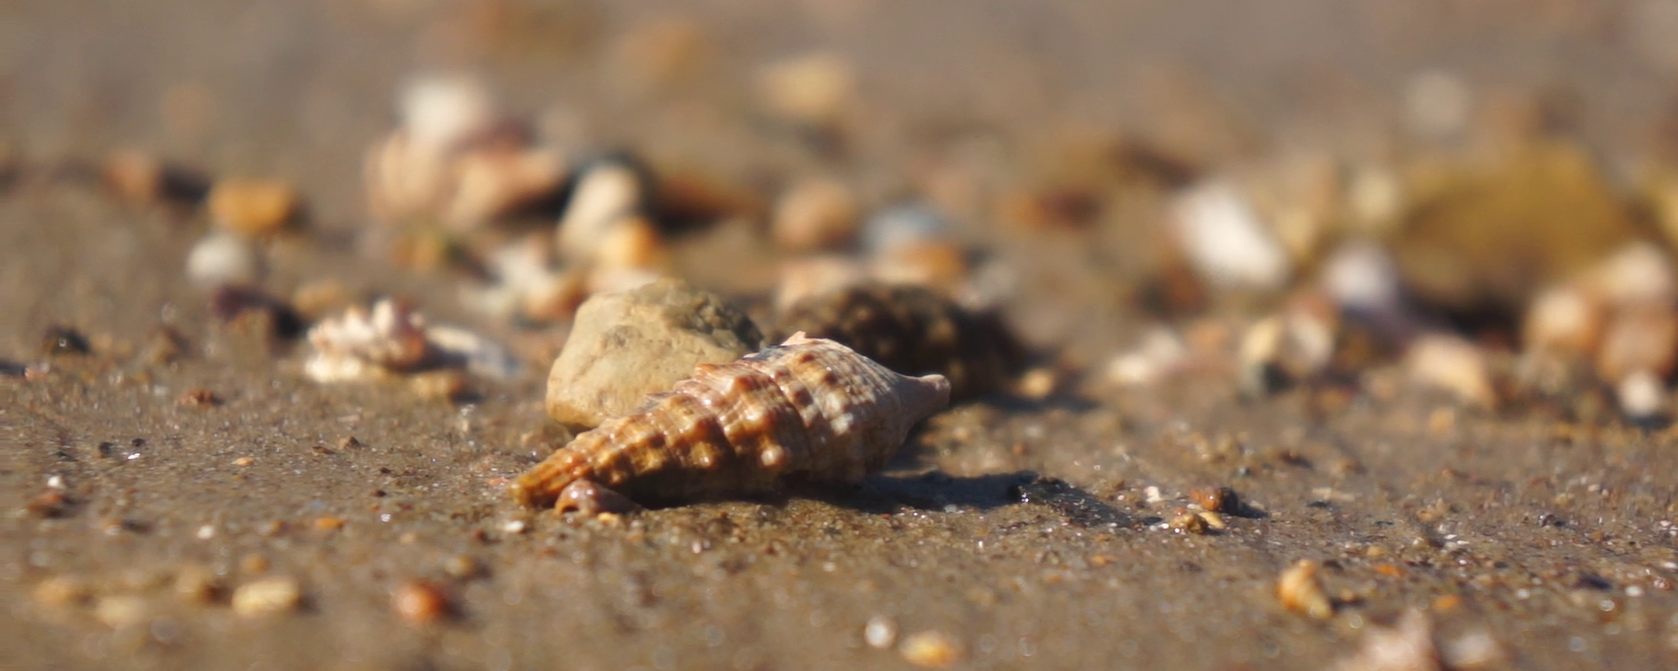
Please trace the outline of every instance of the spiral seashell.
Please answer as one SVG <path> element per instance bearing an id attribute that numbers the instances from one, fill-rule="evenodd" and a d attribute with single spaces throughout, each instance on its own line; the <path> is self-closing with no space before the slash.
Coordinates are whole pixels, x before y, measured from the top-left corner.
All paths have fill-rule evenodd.
<path id="1" fill-rule="evenodd" d="M 783 342 L 725 365 L 701 365 L 669 393 L 652 395 L 642 411 L 614 419 L 585 433 L 518 478 L 513 490 L 524 504 L 588 507 L 575 492 L 608 488 L 643 504 L 713 498 L 769 491 L 790 480 L 853 482 L 882 467 L 903 442 L 913 424 L 948 405 L 950 387 L 943 375 L 902 376 L 834 341 L 806 337 L 800 332 Z"/>

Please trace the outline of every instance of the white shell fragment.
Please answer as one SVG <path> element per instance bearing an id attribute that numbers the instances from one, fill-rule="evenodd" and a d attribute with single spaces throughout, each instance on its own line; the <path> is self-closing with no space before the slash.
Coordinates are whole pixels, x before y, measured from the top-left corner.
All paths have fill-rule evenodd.
<path id="1" fill-rule="evenodd" d="M 304 375 L 317 382 L 324 383 L 364 381 L 441 368 L 466 368 L 472 372 L 493 377 L 506 377 L 517 373 L 516 361 L 500 346 L 476 334 L 457 328 L 425 325 L 424 317 L 400 302 L 384 299 L 375 304 L 370 312 L 358 306 L 352 307 L 341 316 L 324 320 L 309 330 L 307 339 L 316 351 L 304 365 Z"/>

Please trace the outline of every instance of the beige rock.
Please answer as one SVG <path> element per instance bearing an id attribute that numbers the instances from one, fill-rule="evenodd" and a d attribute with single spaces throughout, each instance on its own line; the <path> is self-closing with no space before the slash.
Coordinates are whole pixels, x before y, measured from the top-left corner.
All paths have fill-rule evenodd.
<path id="1" fill-rule="evenodd" d="M 220 180 L 213 185 L 207 199 L 207 208 L 215 226 L 254 238 L 271 235 L 298 222 L 302 213 L 302 200 L 295 188 L 288 184 L 274 180 L 233 178 Z"/>
<path id="2" fill-rule="evenodd" d="M 847 58 L 831 52 L 814 52 L 771 63 L 759 72 L 757 82 L 759 97 L 768 113 L 789 121 L 823 127 L 835 122 L 852 102 L 855 94 L 855 74 L 853 65 Z"/>
<path id="3" fill-rule="evenodd" d="M 637 408 L 648 394 L 663 391 L 690 375 L 698 363 L 729 363 L 762 347 L 764 337 L 746 316 L 716 296 L 677 280 L 665 279 L 627 292 L 595 295 L 580 307 L 572 332 L 550 371 L 546 411 L 557 421 L 575 429 L 592 428 L 608 418 L 623 415 Z"/>
<path id="4" fill-rule="evenodd" d="M 795 183 L 777 202 L 771 224 L 771 236 L 776 245 L 790 252 L 806 252 L 837 249 L 853 242 L 857 236 L 859 209 L 856 195 L 849 186 L 837 180 L 822 178 L 812 178 Z"/>

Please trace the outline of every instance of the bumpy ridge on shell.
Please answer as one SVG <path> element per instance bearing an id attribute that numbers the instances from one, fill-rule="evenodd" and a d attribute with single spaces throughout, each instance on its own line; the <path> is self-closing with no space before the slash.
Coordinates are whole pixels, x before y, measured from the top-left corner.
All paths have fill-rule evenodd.
<path id="1" fill-rule="evenodd" d="M 912 425 L 948 404 L 949 384 L 941 375 L 901 376 L 831 340 L 806 338 L 800 332 L 782 343 L 723 366 L 703 365 L 667 393 L 652 396 L 640 412 L 609 421 L 581 435 L 516 480 L 515 492 L 526 504 L 547 504 L 567 485 L 582 478 L 595 481 L 641 502 L 664 502 L 735 495 L 770 490 L 789 478 L 851 482 L 882 466 L 903 442 Z"/>

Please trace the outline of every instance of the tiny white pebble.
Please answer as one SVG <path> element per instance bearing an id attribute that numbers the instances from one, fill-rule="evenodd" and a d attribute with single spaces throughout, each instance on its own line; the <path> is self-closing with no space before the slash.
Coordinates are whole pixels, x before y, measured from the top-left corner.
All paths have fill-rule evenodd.
<path id="1" fill-rule="evenodd" d="M 216 528 L 212 525 L 203 525 L 196 531 L 196 537 L 201 540 L 207 540 L 213 538 L 216 533 Z"/>
<path id="2" fill-rule="evenodd" d="M 1642 587 L 1633 585 L 1626 588 L 1625 592 L 1628 597 L 1637 598 L 1643 596 L 1644 592 Z"/>
<path id="3" fill-rule="evenodd" d="M 60 475 L 52 475 L 47 480 L 47 487 L 55 489 L 65 489 L 65 483 L 64 478 Z"/>
<path id="4" fill-rule="evenodd" d="M 889 618 L 882 616 L 874 616 L 868 620 L 864 632 L 865 640 L 869 646 L 878 649 L 885 649 L 890 647 L 895 643 L 897 636 L 897 628 L 895 623 Z"/>
<path id="5" fill-rule="evenodd" d="M 502 528 L 505 533 L 514 534 L 521 534 L 527 529 L 527 524 L 521 520 L 512 520 L 505 523 Z"/>

